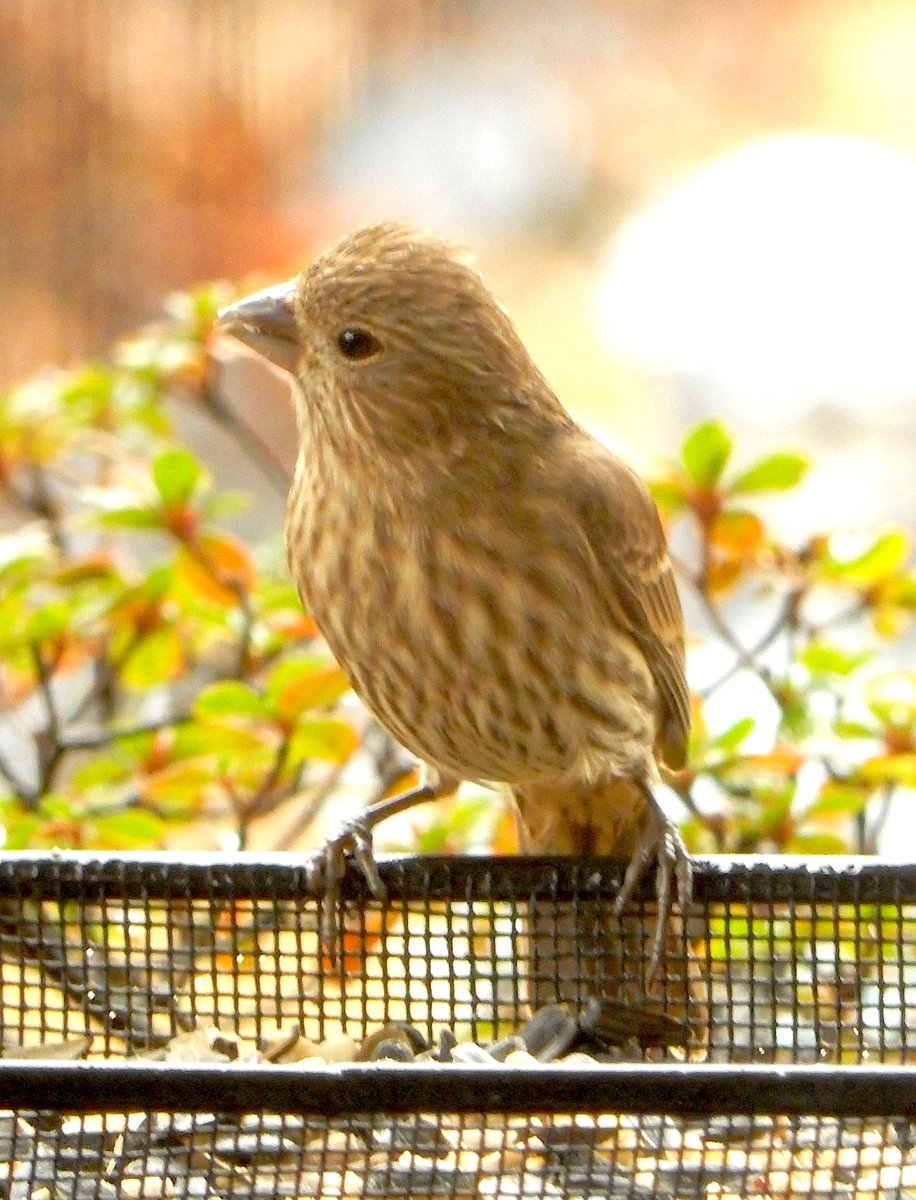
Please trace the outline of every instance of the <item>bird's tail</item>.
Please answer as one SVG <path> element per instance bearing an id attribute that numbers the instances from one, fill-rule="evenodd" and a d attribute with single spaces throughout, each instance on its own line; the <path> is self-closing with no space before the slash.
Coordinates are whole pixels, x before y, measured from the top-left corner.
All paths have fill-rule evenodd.
<path id="1" fill-rule="evenodd" d="M 558 1000 L 581 1005 L 592 997 L 621 1002 L 637 1010 L 645 1004 L 651 1012 L 662 1010 L 690 1029 L 690 1043 L 704 1042 L 706 1021 L 705 990 L 696 956 L 691 947 L 695 932 L 678 911 L 670 916 L 657 977 L 657 994 L 646 997 L 645 976 L 650 957 L 658 907 L 651 901 L 642 910 L 631 904 L 619 919 L 612 914 L 613 900 L 585 900 L 572 903 L 549 899 L 534 901 L 526 924 L 527 948 L 524 954 L 530 1003 L 535 1007 Z M 591 785 L 530 785 L 513 790 L 520 850 L 525 853 L 612 856 L 628 864 L 648 818 L 648 801 L 642 788 L 627 779 L 614 779 Z"/>

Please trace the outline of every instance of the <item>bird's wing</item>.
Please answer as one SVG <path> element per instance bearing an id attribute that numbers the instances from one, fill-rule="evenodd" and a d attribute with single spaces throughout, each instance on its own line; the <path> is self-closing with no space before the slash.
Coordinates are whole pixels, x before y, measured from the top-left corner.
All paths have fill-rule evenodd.
<path id="1" fill-rule="evenodd" d="M 608 600 L 616 622 L 633 637 L 644 653 L 659 693 L 662 708 L 658 742 L 664 761 L 674 769 L 685 764 L 690 720 L 690 695 L 686 679 L 682 609 L 658 511 L 643 481 L 627 465 L 589 438 L 590 443 L 565 481 L 593 554 L 606 581 Z"/>

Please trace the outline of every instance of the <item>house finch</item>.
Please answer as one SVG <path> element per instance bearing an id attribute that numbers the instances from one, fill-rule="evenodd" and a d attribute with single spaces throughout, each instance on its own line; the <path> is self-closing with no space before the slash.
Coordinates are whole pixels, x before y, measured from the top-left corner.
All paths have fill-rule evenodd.
<path id="1" fill-rule="evenodd" d="M 654 797 L 658 758 L 675 768 L 684 763 L 690 711 L 685 675 L 682 613 L 657 509 L 640 478 L 572 420 L 531 359 L 507 316 L 454 247 L 394 223 L 359 229 L 323 254 L 296 279 L 238 302 L 219 314 L 225 329 L 295 377 L 300 449 L 288 506 L 286 534 L 289 565 L 304 603 L 363 701 L 386 729 L 424 764 L 419 788 L 369 808 L 328 844 L 321 859 L 326 898 L 322 930 L 331 939 L 345 854 L 352 851 L 376 894 L 384 893 L 372 855 L 371 829 L 384 816 L 450 793 L 464 780 L 508 784 L 516 806 L 521 845 L 526 851 L 616 855 L 630 860 L 615 907 L 618 917 L 649 863 L 657 863 L 658 914 L 648 972 L 650 983 L 660 961 L 674 890 L 682 909 L 690 898 L 691 870 L 685 848 Z"/>

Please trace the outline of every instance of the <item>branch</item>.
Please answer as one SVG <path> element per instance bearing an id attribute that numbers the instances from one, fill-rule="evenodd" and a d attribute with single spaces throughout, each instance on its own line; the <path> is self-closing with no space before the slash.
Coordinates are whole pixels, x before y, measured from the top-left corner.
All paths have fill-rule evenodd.
<path id="1" fill-rule="evenodd" d="M 751 648 L 746 650 L 742 647 L 743 655 L 748 661 L 737 661 L 715 681 L 699 692 L 701 698 L 706 699 L 732 678 L 741 670 L 749 667 L 760 675 L 756 661 L 757 657 L 771 646 L 782 632 L 789 626 L 792 617 L 803 594 L 803 589 L 792 589 L 787 595 L 771 626 Z"/>
<path id="2" fill-rule="evenodd" d="M 65 556 L 68 549 L 62 526 L 60 513 L 49 492 L 45 471 L 36 462 L 28 466 L 31 485 L 31 494 L 23 499 L 27 506 L 36 514 L 47 522 L 52 543 L 58 552 Z"/>
<path id="3" fill-rule="evenodd" d="M 39 760 L 39 794 L 46 792 L 51 788 L 58 765 L 64 752 L 59 714 L 54 700 L 50 673 L 38 643 L 32 643 L 30 650 L 46 717 L 46 726 L 36 738 Z"/>
<path id="4" fill-rule="evenodd" d="M 115 659 L 104 657 L 97 660 L 95 666 L 95 679 L 82 698 L 70 717 L 71 721 L 78 720 L 94 702 L 98 701 L 101 708 L 110 712 L 114 707 L 113 695 L 117 680 L 117 676 L 124 664 L 142 640 L 136 629 L 128 639 Z M 107 656 L 108 645 L 105 650 Z"/>
<path id="5" fill-rule="evenodd" d="M 271 485 L 285 498 L 289 490 L 290 482 L 289 472 L 268 443 L 259 436 L 256 430 L 240 422 L 234 413 L 213 388 L 205 384 L 198 393 L 205 407 L 243 450 L 254 455 Z"/>
<path id="6" fill-rule="evenodd" d="M 281 837 L 274 842 L 275 850 L 282 850 L 295 845 L 304 832 L 310 827 L 328 799 L 337 788 L 347 763 L 336 764 L 302 807 L 297 811 L 294 819 Z"/>
<path id="7" fill-rule="evenodd" d="M 0 753 L 0 775 L 4 778 L 16 797 L 29 807 L 36 803 L 37 797 L 32 790 L 20 780 L 2 753 Z"/>
<path id="8" fill-rule="evenodd" d="M 867 597 L 860 597 L 847 609 L 825 620 L 819 624 L 810 623 L 805 626 L 806 633 L 813 637 L 822 635 L 827 630 L 845 625 L 864 615 L 869 611 L 870 606 Z"/>
<path id="9" fill-rule="evenodd" d="M 120 728 L 93 730 L 68 735 L 62 738 L 60 743 L 63 750 L 91 750 L 110 745 L 120 739 L 157 732 L 162 730 L 175 728 L 190 722 L 191 718 L 188 712 Z"/>
<path id="10" fill-rule="evenodd" d="M 246 678 L 248 672 L 254 617 L 250 593 L 239 585 L 234 585 L 233 589 L 236 593 L 242 613 L 242 624 L 236 658 L 236 675 L 242 679 Z"/>
<path id="11" fill-rule="evenodd" d="M 862 852 L 869 854 L 878 854 L 878 840 L 883 832 L 889 817 L 896 791 L 895 786 L 889 782 L 885 782 L 878 792 L 879 805 L 878 812 L 873 822 L 869 824 L 865 819 L 866 814 L 864 808 L 862 814 L 863 820 L 861 829 L 862 841 Z"/>
<path id="12" fill-rule="evenodd" d="M 262 815 L 273 806 L 265 804 L 279 780 L 286 765 L 291 744 L 291 737 L 287 735 L 282 740 L 278 746 L 270 769 L 257 790 L 244 807 L 244 814 L 247 821 Z"/>

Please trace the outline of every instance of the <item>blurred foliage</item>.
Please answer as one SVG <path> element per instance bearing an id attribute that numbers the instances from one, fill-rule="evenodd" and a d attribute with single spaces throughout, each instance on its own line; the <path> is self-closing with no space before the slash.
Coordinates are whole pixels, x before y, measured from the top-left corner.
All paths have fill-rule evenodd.
<path id="1" fill-rule="evenodd" d="M 360 746 L 357 731 L 335 711 L 348 682 L 321 647 L 284 569 L 259 567 L 251 551 L 219 523 L 245 502 L 243 496 L 214 493 L 205 464 L 171 437 L 167 402 L 179 397 L 206 400 L 211 371 L 209 340 L 220 297 L 214 290 L 179 299 L 171 322 L 120 347 L 110 363 L 44 377 L 4 396 L 0 402 L 0 502 L 5 523 L 0 539 L 0 695 L 4 736 L 0 749 L 0 801 L 6 846 L 139 847 L 159 844 L 168 824 L 204 818 L 233 823 L 243 845 L 251 824 L 300 791 L 315 764 L 329 764 L 332 781 Z"/>
<path id="2" fill-rule="evenodd" d="M 731 659 L 728 666 L 695 700 L 689 768 L 668 779 L 691 814 L 683 831 L 690 847 L 698 851 L 832 853 L 853 850 L 872 853 L 896 793 L 916 787 L 916 673 L 893 667 L 894 645 L 916 615 L 916 584 L 910 535 L 898 530 L 881 530 L 848 549 L 841 534 L 826 531 L 794 547 L 776 539 L 757 503 L 769 493 L 791 491 L 801 483 L 810 465 L 801 454 L 774 453 L 741 469 L 732 471 L 733 445 L 727 429 L 712 420 L 690 433 L 678 458 L 650 486 L 661 510 L 671 525 L 687 524 L 692 537 L 690 559 L 676 561 L 682 588 L 693 592 L 713 638 Z M 727 687 L 746 697 L 749 678 L 762 688 L 776 714 L 775 731 L 764 750 L 747 750 L 760 719 L 739 710 L 727 728 L 709 729 L 704 704 Z M 762 631 L 750 642 L 741 631 L 762 622 Z"/>
<path id="3" fill-rule="evenodd" d="M 244 847 L 253 823 L 295 799 L 312 816 L 339 784 L 343 769 L 365 745 L 356 719 L 343 716 L 347 680 L 327 655 L 281 564 L 244 546 L 223 524 L 246 497 L 214 492 L 206 465 L 174 439 L 168 414 L 173 401 L 213 403 L 211 337 L 220 295 L 212 289 L 176 299 L 169 321 L 118 347 L 110 362 L 44 376 L 0 397 L 0 811 L 5 847 L 155 847 L 178 823 L 206 819 L 233 828 Z M 689 529 L 689 553 L 677 564 L 683 586 L 695 593 L 711 639 L 730 661 L 696 700 L 689 767 L 668 780 L 689 811 L 684 833 L 693 850 L 829 852 L 870 848 L 896 793 L 916 787 L 916 674 L 879 669 L 881 654 L 904 632 L 916 611 L 910 537 L 899 530 L 880 531 L 851 551 L 830 531 L 793 548 L 776 539 L 763 513 L 766 494 L 795 489 L 809 467 L 803 456 L 785 451 L 735 470 L 731 438 L 718 422 L 697 428 L 651 488 L 677 540 Z M 510 824 L 493 794 L 440 804 L 416 842 L 427 851 L 457 851 L 485 839 L 502 850 L 511 843 Z M 778 715 L 775 734 L 761 751 L 757 718 L 739 710 L 725 729 L 707 726 L 705 702 L 749 676 L 761 685 Z M 379 764 L 379 795 L 405 772 Z M 762 620 L 766 626 L 750 643 L 740 631 Z"/>

